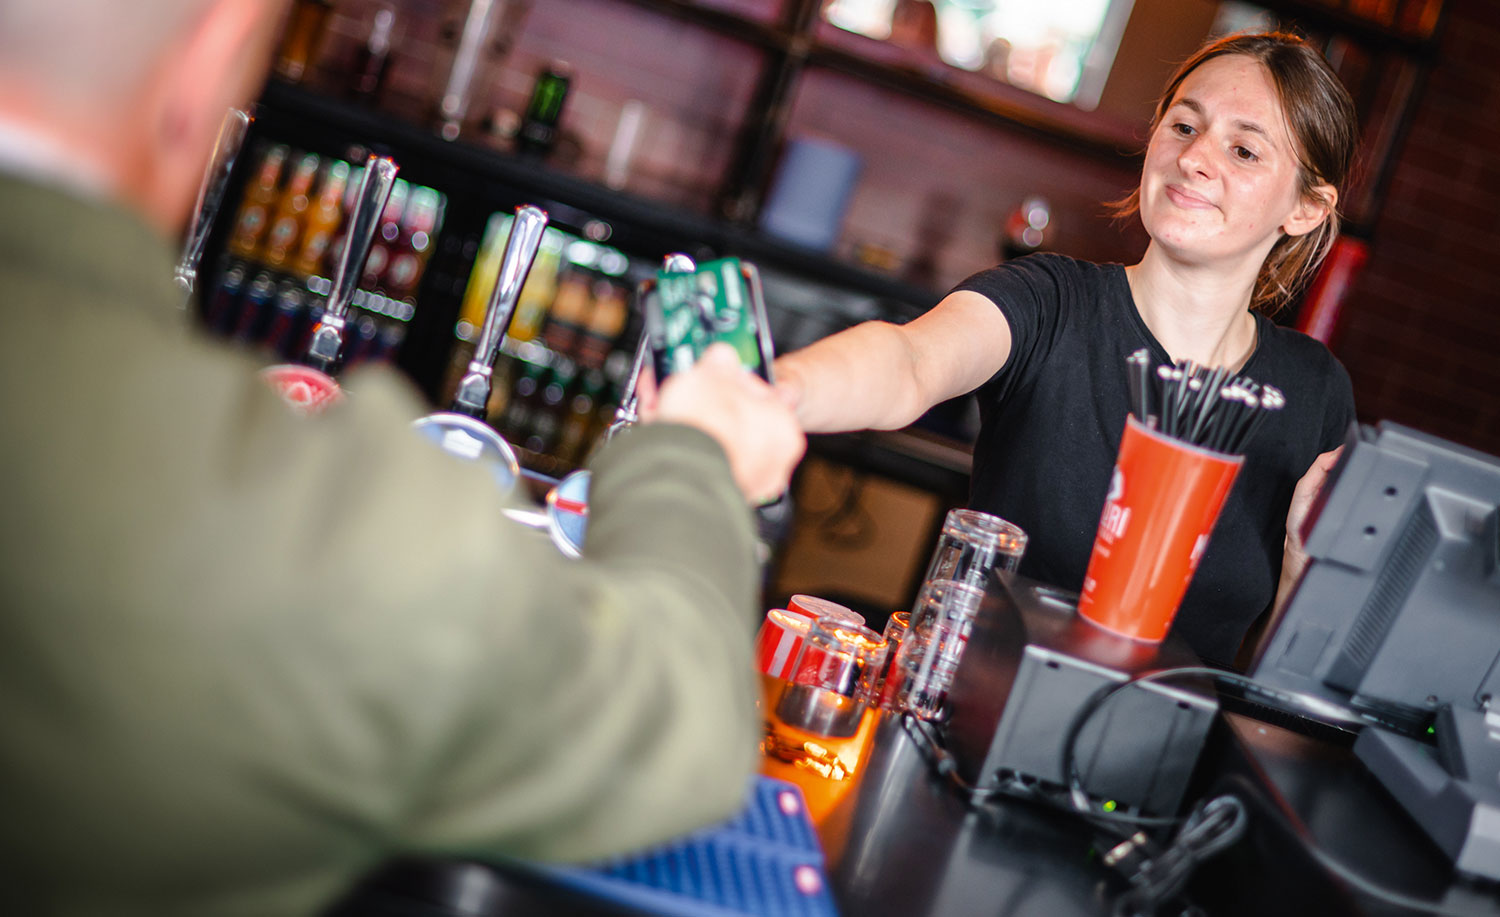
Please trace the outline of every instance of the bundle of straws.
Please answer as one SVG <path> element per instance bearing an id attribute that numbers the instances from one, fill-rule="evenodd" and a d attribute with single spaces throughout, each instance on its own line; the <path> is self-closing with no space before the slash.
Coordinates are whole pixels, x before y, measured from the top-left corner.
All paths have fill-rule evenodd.
<path id="1" fill-rule="evenodd" d="M 1234 375 L 1226 368 L 1208 369 L 1188 360 L 1153 367 L 1148 351 L 1143 348 L 1127 356 L 1127 376 L 1133 415 L 1141 422 L 1163 434 L 1212 451 L 1228 454 L 1240 454 L 1270 413 L 1285 406 L 1285 395 L 1274 386 L 1259 384 L 1244 376 Z"/>

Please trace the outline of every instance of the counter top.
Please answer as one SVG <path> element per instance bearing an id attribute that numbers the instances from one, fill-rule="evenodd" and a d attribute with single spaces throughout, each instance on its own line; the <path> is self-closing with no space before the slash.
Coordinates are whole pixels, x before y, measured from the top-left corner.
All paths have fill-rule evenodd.
<path id="1" fill-rule="evenodd" d="M 1101 863 L 1093 828 L 1059 811 L 1020 799 L 969 806 L 929 765 L 923 752 L 894 717 L 871 718 L 842 754 L 854 753 L 853 779 L 834 782 L 790 763 L 767 759 L 764 772 L 802 784 L 826 852 L 829 879 L 841 913 L 861 917 L 959 917 L 1109 915 L 1126 881 Z M 1248 837 L 1198 869 L 1188 891 L 1195 903 L 1213 915 L 1355 915 L 1414 913 L 1352 889 L 1313 858 L 1306 845 L 1312 841 L 1359 874 L 1459 915 L 1500 915 L 1500 889 L 1453 878 L 1452 870 L 1345 748 L 1227 712 L 1215 728 L 1200 764 L 1197 792 L 1240 794 L 1251 812 Z M 408 917 L 449 917 L 531 913 L 566 913 L 589 917 L 610 917 L 638 912 L 558 889 L 515 865 L 405 861 L 391 864 L 331 917 L 397 915 Z"/>

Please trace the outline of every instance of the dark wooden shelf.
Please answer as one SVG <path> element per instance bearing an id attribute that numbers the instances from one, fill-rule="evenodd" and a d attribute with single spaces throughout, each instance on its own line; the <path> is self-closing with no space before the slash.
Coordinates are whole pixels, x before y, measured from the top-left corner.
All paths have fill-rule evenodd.
<path id="1" fill-rule="evenodd" d="M 781 26 L 752 19 L 687 0 L 620 0 L 781 54 L 798 61 L 825 66 L 952 109 L 1064 143 L 1074 149 L 1110 156 L 1132 156 L 1138 153 L 1143 141 L 1132 134 L 1133 126 L 1037 95 L 1027 90 L 933 60 L 930 66 L 892 61 L 900 52 L 885 43 L 814 21 L 811 36 L 799 35 Z"/>
<path id="2" fill-rule="evenodd" d="M 884 42 L 841 30 L 815 19 L 808 34 L 689 0 L 619 0 L 683 21 L 698 25 L 789 58 L 825 66 L 925 100 L 1061 142 L 1077 150 L 1111 156 L 1135 156 L 1144 141 L 1135 135 L 1136 127 L 940 62 L 903 61 L 901 53 Z M 1256 0 L 1257 4 L 1281 18 L 1285 24 L 1355 39 L 1372 50 L 1391 51 L 1427 62 L 1436 56 L 1442 16 L 1429 35 L 1416 37 L 1339 8 L 1303 0 Z"/>
<path id="3" fill-rule="evenodd" d="M 523 191 L 567 223 L 598 219 L 632 230 L 648 245 L 661 247 L 659 254 L 682 248 L 706 248 L 719 255 L 737 255 L 830 285 L 876 297 L 901 310 L 919 311 L 936 302 L 940 293 L 770 236 L 755 229 L 619 191 L 551 167 L 542 162 L 464 140 L 446 141 L 424 126 L 392 118 L 384 112 L 357 106 L 288 83 L 273 81 L 267 85 L 260 104 L 269 115 L 300 131 L 317 131 L 386 150 L 419 168 L 415 180 L 444 184 L 433 172 L 458 171 L 480 181 Z"/>
<path id="4" fill-rule="evenodd" d="M 883 42 L 829 27 L 821 32 L 818 41 L 810 48 L 809 61 L 897 91 L 1058 143 L 1075 150 L 1111 158 L 1135 158 L 1144 150 L 1145 137 L 1138 134 L 1141 126 L 1051 100 L 1031 92 L 933 59 L 919 62 Z"/>
<path id="5" fill-rule="evenodd" d="M 768 50 L 789 51 L 793 45 L 793 34 L 777 24 L 765 22 L 688 0 L 620 0 L 641 8 L 649 10 L 729 36 Z"/>

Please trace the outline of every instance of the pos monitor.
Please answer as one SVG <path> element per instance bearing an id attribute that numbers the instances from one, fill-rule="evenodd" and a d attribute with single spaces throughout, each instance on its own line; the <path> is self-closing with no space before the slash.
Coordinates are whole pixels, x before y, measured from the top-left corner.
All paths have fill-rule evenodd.
<path id="1" fill-rule="evenodd" d="M 1444 705 L 1477 709 L 1500 697 L 1500 459 L 1386 421 L 1375 427 L 1351 426 L 1341 458 L 1315 503 L 1302 532 L 1310 563 L 1250 673 L 1273 704 L 1277 692 L 1297 692 L 1343 707 L 1370 723 L 1405 734 L 1424 734 Z"/>
<path id="2" fill-rule="evenodd" d="M 1252 671 L 1254 699 L 1298 714 L 1321 708 L 1344 727 L 1360 727 L 1355 754 L 1463 873 L 1500 881 L 1500 460 L 1394 424 L 1384 422 L 1373 428 L 1352 426 L 1340 460 L 1314 506 L 1303 532 L 1310 563 Z"/>

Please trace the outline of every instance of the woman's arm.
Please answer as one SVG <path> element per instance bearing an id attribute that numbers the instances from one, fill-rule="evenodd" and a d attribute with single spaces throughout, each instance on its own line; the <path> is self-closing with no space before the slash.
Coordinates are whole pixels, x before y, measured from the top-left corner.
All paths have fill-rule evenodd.
<path id="1" fill-rule="evenodd" d="M 927 313 L 905 325 L 868 321 L 777 359 L 774 368 L 778 391 L 794 408 L 805 431 L 832 432 L 865 429 L 898 429 L 911 423 L 936 403 L 974 390 L 1005 365 L 1011 346 L 1010 328 L 1001 310 L 985 296 L 971 291 L 952 292 Z"/>

